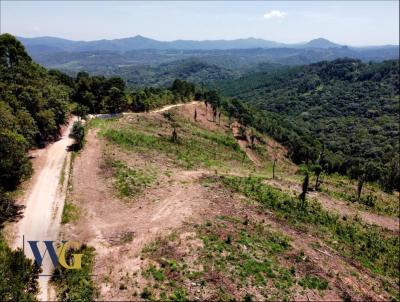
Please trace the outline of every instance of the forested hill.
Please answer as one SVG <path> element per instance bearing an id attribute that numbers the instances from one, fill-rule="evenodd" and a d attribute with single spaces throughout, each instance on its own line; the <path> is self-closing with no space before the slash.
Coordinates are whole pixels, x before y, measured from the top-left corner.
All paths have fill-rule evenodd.
<path id="1" fill-rule="evenodd" d="M 0 36 L 0 152 L 0 187 L 7 189 L 15 187 L 22 178 L 30 174 L 30 163 L 25 155 L 28 148 L 42 144 L 43 141 L 55 139 L 59 134 L 60 125 L 65 124 L 68 107 L 70 92 L 70 88 L 62 84 L 44 68 L 33 62 L 26 52 L 22 44 L 10 35 L 6 34 Z"/>
<path id="2" fill-rule="evenodd" d="M 227 96 L 234 97 L 274 115 L 279 120 L 287 126 L 285 131 L 295 133 L 304 148 L 314 150 L 296 160 L 312 160 L 324 147 L 328 153 L 325 157 L 326 170 L 347 173 L 354 177 L 364 176 L 368 179 L 386 183 L 389 188 L 394 188 L 399 181 L 399 165 L 398 161 L 399 143 L 399 60 L 394 60 L 367 64 L 351 59 L 340 59 L 332 62 L 324 62 L 272 72 L 252 75 L 225 83 L 222 87 L 222 92 Z M 307 146 L 310 136 L 314 146 Z M 285 141 L 286 145 L 293 147 L 293 142 Z M 319 151 L 315 151 L 315 145 L 319 145 Z"/>
<path id="3" fill-rule="evenodd" d="M 121 67 L 110 72 L 110 76 L 116 74 L 126 80 L 127 85 L 131 87 L 149 86 L 156 87 L 169 87 L 176 78 L 183 79 L 190 82 L 199 84 L 202 83 L 209 85 L 211 85 L 217 81 L 236 78 L 240 77 L 240 72 L 224 67 L 209 63 L 204 62 L 195 58 L 179 60 L 154 66 L 135 66 L 137 67 L 127 66 Z"/>

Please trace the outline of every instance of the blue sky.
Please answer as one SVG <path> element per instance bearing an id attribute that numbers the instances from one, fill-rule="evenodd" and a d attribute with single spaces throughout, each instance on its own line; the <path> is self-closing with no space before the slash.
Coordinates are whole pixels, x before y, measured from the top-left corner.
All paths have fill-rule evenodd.
<path id="1" fill-rule="evenodd" d="M 136 1 L 111 2 L 103 1 L 7 1 L 1 0 L 1 31 L 24 37 L 53 36 L 76 40 L 112 39 L 140 35 L 160 40 L 191 39 L 197 40 L 212 39 L 229 39 L 253 37 L 289 43 L 307 41 L 314 38 L 323 37 L 338 43 L 350 45 L 368 45 L 399 44 L 399 1 L 393 1 L 264 1 L 229 2 L 225 1 L 183 1 L 175 2 L 159 1 L 144 2 Z"/>

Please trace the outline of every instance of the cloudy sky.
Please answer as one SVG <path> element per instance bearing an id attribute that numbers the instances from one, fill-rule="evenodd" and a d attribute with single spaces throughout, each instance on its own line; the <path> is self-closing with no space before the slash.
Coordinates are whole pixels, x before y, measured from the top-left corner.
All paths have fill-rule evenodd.
<path id="1" fill-rule="evenodd" d="M 140 35 L 160 40 L 191 39 L 197 40 L 212 39 L 229 39 L 253 37 L 291 43 L 306 41 L 319 37 L 323 37 L 338 43 L 350 45 L 366 45 L 399 44 L 399 1 L 393 1 L 274 1 L 236 2 L 222 1 L 181 1 L 177 2 L 157 1 L 144 2 L 138 1 L 109 2 L 105 1 L 3 1 L 1 1 L 1 31 L 24 37 L 53 36 L 76 40 L 112 39 Z"/>

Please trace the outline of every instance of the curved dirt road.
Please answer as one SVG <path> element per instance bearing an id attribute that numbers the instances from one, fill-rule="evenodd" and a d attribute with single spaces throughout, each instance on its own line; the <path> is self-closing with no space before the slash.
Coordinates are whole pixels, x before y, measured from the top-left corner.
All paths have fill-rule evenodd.
<path id="1" fill-rule="evenodd" d="M 64 205 L 67 177 L 64 177 L 64 183 L 60 185 L 61 176 L 64 168 L 69 167 L 70 155 L 67 150 L 69 145 L 73 144 L 73 139 L 69 138 L 73 123 L 77 118 L 72 118 L 60 139 L 48 146 L 40 156 L 42 157 L 43 166 L 34 172 L 33 181 L 24 197 L 26 207 L 24 211 L 24 216 L 17 224 L 17 234 L 14 244 L 14 248 L 22 247 L 24 236 L 25 240 L 25 255 L 33 260 L 33 255 L 26 241 L 31 240 L 39 241 L 38 245 L 42 254 L 44 252 L 41 244 L 43 240 L 52 240 L 56 241 L 58 237 L 62 211 Z M 49 293 L 48 282 L 50 277 L 39 276 L 39 282 L 40 290 L 39 299 L 43 301 L 49 300 Z M 53 266 L 47 254 L 43 261 L 42 269 L 44 274 L 48 275 L 52 273 Z"/>
<path id="2" fill-rule="evenodd" d="M 164 112 L 177 107 L 182 107 L 180 106 L 195 104 L 200 102 L 198 101 L 191 101 L 193 102 L 184 103 L 180 103 L 168 105 L 166 105 L 157 109 L 150 110 L 150 111 L 144 113 L 159 113 Z M 138 113 L 128 112 L 124 112 L 122 113 L 124 116 L 129 115 L 136 114 Z M 102 116 L 102 114 L 101 114 L 99 114 L 95 117 Z"/>

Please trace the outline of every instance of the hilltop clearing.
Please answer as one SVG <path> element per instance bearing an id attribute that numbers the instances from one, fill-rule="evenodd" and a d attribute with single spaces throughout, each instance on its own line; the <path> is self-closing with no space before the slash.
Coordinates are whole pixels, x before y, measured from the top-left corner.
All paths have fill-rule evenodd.
<path id="1" fill-rule="evenodd" d="M 63 220 L 62 237 L 83 242 L 94 248 L 93 277 L 94 285 L 101 300 L 125 299 L 166 300 L 204 299 L 219 300 L 241 299 L 362 300 L 385 300 L 397 297 L 398 286 L 395 281 L 398 275 L 395 265 L 399 249 L 398 234 L 355 217 L 361 209 L 353 203 L 347 205 L 351 212 L 336 212 L 343 205 L 333 198 L 330 207 L 320 206 L 318 193 L 308 197 L 306 204 L 291 195 L 286 185 L 276 189 L 277 184 L 291 181 L 300 184 L 300 176 L 294 173 L 299 169 L 286 158 L 286 149 L 270 138 L 247 128 L 240 130 L 241 126 L 223 115 L 215 117 L 203 103 L 194 102 L 148 113 L 130 113 L 118 119 L 94 119 L 89 122 L 85 146 L 74 162 Z M 334 182 L 326 176 L 321 187 L 331 192 L 337 191 L 327 183 Z M 68 290 L 82 292 L 85 285 L 76 285 Z M 274 159 L 275 163 L 275 181 L 271 179 Z"/>

